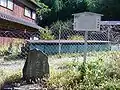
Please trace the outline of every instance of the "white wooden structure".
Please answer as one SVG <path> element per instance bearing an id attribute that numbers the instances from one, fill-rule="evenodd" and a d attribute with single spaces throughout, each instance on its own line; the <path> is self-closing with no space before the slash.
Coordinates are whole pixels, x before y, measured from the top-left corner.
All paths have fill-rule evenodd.
<path id="1" fill-rule="evenodd" d="M 99 31 L 100 29 L 101 16 L 102 16 L 104 15 L 100 14 L 89 12 L 85 12 L 81 13 L 73 14 L 74 16 L 74 25 L 73 23 L 74 27 L 74 30 L 79 31 Z"/>
<path id="2" fill-rule="evenodd" d="M 90 12 L 85 12 L 81 13 L 73 14 L 74 16 L 74 25 L 73 23 L 74 27 L 74 30 L 79 31 L 84 31 L 85 32 L 85 36 L 84 39 L 85 43 L 84 46 L 85 44 L 84 55 L 84 63 L 86 63 L 87 55 L 87 50 L 88 44 L 87 43 L 88 35 L 88 31 L 100 31 L 101 17 L 102 16 L 104 16 L 102 14 L 98 14 Z"/>

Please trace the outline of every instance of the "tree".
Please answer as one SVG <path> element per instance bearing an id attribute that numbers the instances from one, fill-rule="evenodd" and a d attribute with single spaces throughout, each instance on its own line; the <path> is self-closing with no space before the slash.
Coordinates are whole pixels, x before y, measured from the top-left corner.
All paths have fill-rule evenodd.
<path id="1" fill-rule="evenodd" d="M 104 15 L 104 19 L 107 20 L 120 20 L 120 16 L 119 18 L 120 14 L 119 10 L 120 8 L 120 0 L 86 0 L 88 10 L 92 12 L 95 12 L 100 13 Z"/>
<path id="2" fill-rule="evenodd" d="M 86 10 L 86 5 L 84 1 L 85 0 L 40 0 L 38 1 L 44 3 L 49 6 L 47 7 L 51 9 L 52 10 L 48 13 L 47 14 L 42 21 L 43 22 L 38 23 L 42 26 L 44 26 L 48 25 L 48 26 L 54 22 L 56 22 L 58 20 L 67 21 L 65 20 L 71 19 L 73 13 L 76 13 L 81 12 Z"/>
<path id="3" fill-rule="evenodd" d="M 51 9 L 46 5 L 39 0 L 36 0 L 37 3 L 40 7 L 41 5 L 41 8 L 37 8 L 36 12 L 37 10 L 37 19 L 36 20 L 38 24 L 40 24 L 44 18 L 45 20 L 46 18 L 49 14 L 51 11 Z"/>
<path id="4" fill-rule="evenodd" d="M 103 19 L 106 20 L 120 20 L 120 11 L 119 13 L 120 5 L 120 0 L 37 0 L 42 7 L 42 9 L 38 9 L 41 11 L 39 11 L 39 15 L 42 15 L 43 19 L 44 20 L 38 20 L 40 21 L 39 24 L 41 26 L 46 26 L 46 25 L 48 26 L 52 24 L 52 23 L 57 21 L 58 20 L 66 21 L 67 20 L 73 18 L 72 15 L 74 13 L 78 13 L 86 11 L 94 12 L 103 14 L 104 15 Z"/>

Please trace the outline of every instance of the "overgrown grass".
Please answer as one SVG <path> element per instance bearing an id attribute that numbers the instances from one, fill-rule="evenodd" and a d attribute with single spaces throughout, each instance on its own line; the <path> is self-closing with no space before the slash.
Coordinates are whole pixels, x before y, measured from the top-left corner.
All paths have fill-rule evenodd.
<path id="1" fill-rule="evenodd" d="M 22 75 L 22 73 L 21 69 L 16 70 L 8 69 L 0 69 L 0 88 L 5 84 L 7 84 L 15 82 L 21 79 Z"/>
<path id="2" fill-rule="evenodd" d="M 22 70 L 24 63 L 23 59 L 22 61 L 18 60 L 12 60 L 14 59 L 10 60 L 6 60 L 2 58 L 0 62 L 1 63 L 0 70 L 0 89 L 5 85 L 7 85 L 5 84 L 11 85 L 12 83 L 19 82 L 22 77 Z"/>
<path id="3" fill-rule="evenodd" d="M 92 60 L 88 61 L 84 66 L 81 62 L 71 62 L 62 64 L 58 70 L 52 69 L 51 72 L 50 78 L 48 84 L 49 87 L 52 88 L 63 88 L 63 90 L 119 90 L 120 88 L 120 58 L 120 53 L 118 52 L 108 52 L 106 53 L 98 53 L 99 55 L 100 56 L 95 59 L 96 60 Z M 108 57 L 109 54 L 109 59 Z"/>
<path id="4" fill-rule="evenodd" d="M 119 90 L 120 88 L 120 52 L 116 52 L 110 51 L 112 52 L 100 52 L 88 53 L 88 56 L 95 57 L 93 58 L 87 58 L 90 59 L 84 66 L 83 64 L 80 60 L 79 62 L 79 55 L 80 57 L 83 55 L 77 54 L 72 54 L 71 56 L 66 54 L 61 56 L 61 58 L 59 58 L 59 60 L 64 58 L 67 57 L 69 58 L 74 57 L 78 57 L 78 59 L 77 61 L 73 60 L 73 62 L 65 62 L 61 64 L 60 65 L 58 61 L 58 65 L 59 65 L 57 69 L 53 66 L 51 65 L 53 67 L 50 67 L 50 77 L 48 83 L 48 88 L 61 88 L 64 90 Z M 6 82 L 14 82 L 22 77 L 22 66 L 21 68 L 16 70 L 10 69 L 0 69 L 0 85 L 2 85 Z M 54 55 L 56 56 L 49 56 L 49 58 L 53 58 L 56 60 L 58 59 L 58 55 Z"/>

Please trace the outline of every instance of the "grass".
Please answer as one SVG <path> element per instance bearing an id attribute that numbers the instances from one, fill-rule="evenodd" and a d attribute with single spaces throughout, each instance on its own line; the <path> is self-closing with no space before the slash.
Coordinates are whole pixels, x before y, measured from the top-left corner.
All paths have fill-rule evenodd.
<path id="1" fill-rule="evenodd" d="M 116 51 L 116 52 L 111 51 L 109 52 L 97 52 L 91 53 L 93 52 L 88 53 L 88 59 L 86 64 L 84 68 L 83 64 L 80 59 L 84 55 L 80 54 L 62 54 L 60 58 L 59 55 L 49 56 L 50 70 L 50 77 L 48 83 L 48 87 L 51 88 L 61 88 L 64 90 L 119 90 L 120 88 L 120 52 Z M 2 85 L 6 82 L 13 82 L 20 79 L 22 76 L 22 67 L 21 67 L 17 69 L 12 69 L 6 68 L 8 69 L 0 68 L 0 85 Z M 67 59 L 71 58 L 70 59 L 70 60 Z M 77 60 L 74 60 L 75 59 Z"/>
<path id="2" fill-rule="evenodd" d="M 13 60 L 9 61 L 5 61 L 1 59 L 0 60 L 0 65 L 1 63 L 0 68 L 0 88 L 5 84 L 13 83 L 21 79 L 22 75 L 22 70 L 24 62 L 25 61 L 18 61 L 20 60 L 16 61 L 18 60 L 14 61 L 16 60 L 12 61 Z"/>
<path id="3" fill-rule="evenodd" d="M 86 68 L 84 69 L 81 63 L 73 64 L 75 63 L 63 64 L 66 65 L 62 67 L 65 67 L 66 66 L 62 72 L 58 70 L 57 71 L 53 70 L 51 72 L 51 76 L 49 80 L 48 86 L 50 87 L 59 88 L 63 88 L 63 90 L 97 90 L 95 89 L 100 90 L 115 90 L 120 89 L 120 77 L 119 75 L 120 71 L 118 67 L 116 69 L 118 70 L 113 72 L 113 68 L 114 70 L 115 68 L 113 64 L 111 68 L 110 69 L 109 64 L 110 66 L 112 65 L 107 63 L 107 65 L 102 61 L 93 61 L 95 62 L 90 62 L 86 64 Z"/>
<path id="4" fill-rule="evenodd" d="M 63 88 L 63 90 L 119 90 L 120 88 L 120 56 L 120 52 L 116 52 L 110 51 L 112 52 L 107 52 L 91 53 L 91 55 L 89 54 L 91 56 L 97 56 L 93 58 L 89 58 L 91 59 L 90 61 L 88 57 L 88 61 L 85 66 L 85 68 L 82 63 L 78 61 L 76 63 L 75 61 L 71 62 L 65 62 L 61 64 L 57 70 L 53 68 L 52 68 L 51 72 L 51 76 L 49 80 L 48 86 L 51 88 L 53 87 L 56 88 Z"/>
<path id="5" fill-rule="evenodd" d="M 4 84 L 9 83 L 16 82 L 16 81 L 21 79 L 22 75 L 22 73 L 20 69 L 18 70 L 6 69 L 8 70 L 0 69 L 0 89 Z"/>

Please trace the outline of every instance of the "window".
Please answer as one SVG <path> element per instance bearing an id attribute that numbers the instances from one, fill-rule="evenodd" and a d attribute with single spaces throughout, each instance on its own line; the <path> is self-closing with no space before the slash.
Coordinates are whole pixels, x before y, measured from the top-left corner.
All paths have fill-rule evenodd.
<path id="1" fill-rule="evenodd" d="M 11 10 L 13 10 L 13 0 L 0 0 L 0 5 L 7 8 Z"/>
<path id="2" fill-rule="evenodd" d="M 32 19 L 36 19 L 36 12 L 34 10 L 32 13 Z"/>
<path id="3" fill-rule="evenodd" d="M 32 10 L 27 7 L 25 7 L 25 10 L 24 15 L 30 18 L 35 19 L 36 19 L 36 12 Z"/>
<path id="4" fill-rule="evenodd" d="M 25 16 L 32 18 L 31 17 L 31 10 L 29 8 L 25 7 Z"/>
<path id="5" fill-rule="evenodd" d="M 13 0 L 8 0 L 7 8 L 13 10 Z"/>
<path id="6" fill-rule="evenodd" d="M 0 5 L 6 7 L 7 5 L 7 0 L 0 0 Z"/>

